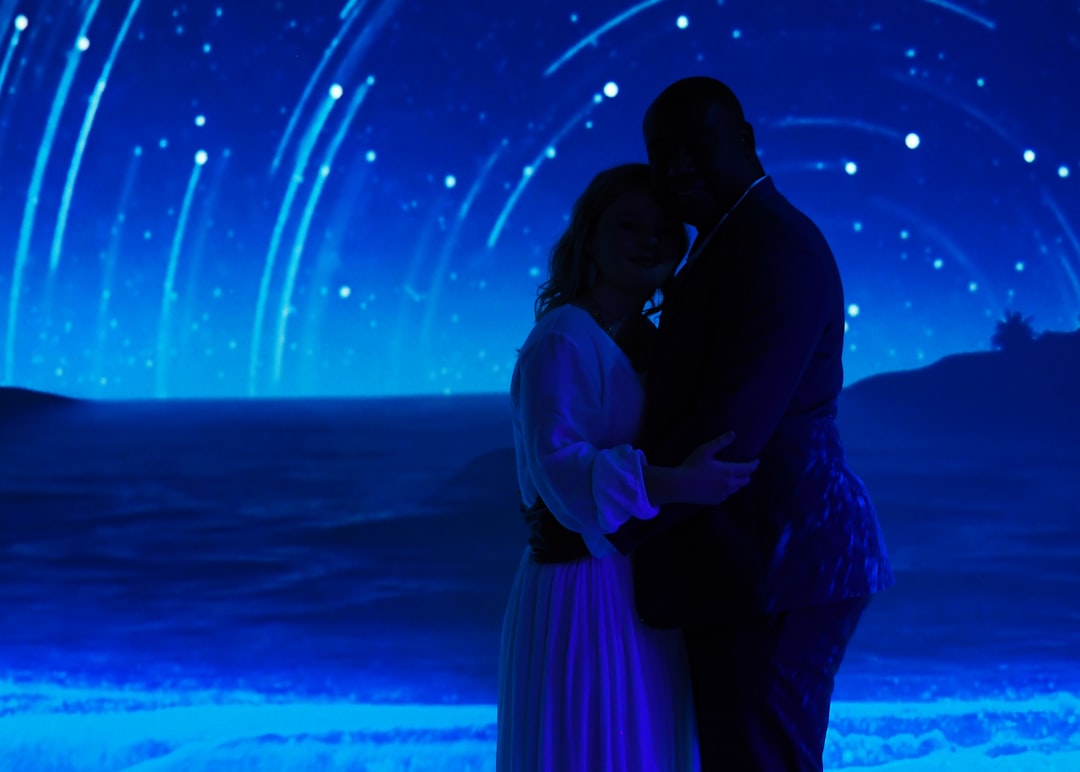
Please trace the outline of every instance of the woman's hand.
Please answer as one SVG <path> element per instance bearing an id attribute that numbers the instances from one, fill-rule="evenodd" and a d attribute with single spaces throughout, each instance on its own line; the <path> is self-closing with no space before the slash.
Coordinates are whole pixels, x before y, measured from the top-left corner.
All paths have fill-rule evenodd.
<path id="1" fill-rule="evenodd" d="M 720 504 L 732 494 L 748 484 L 759 463 L 757 459 L 746 462 L 728 462 L 717 459 L 716 454 L 733 442 L 735 434 L 732 430 L 701 445 L 689 454 L 678 468 L 679 476 L 680 500 L 689 503 L 708 505 Z"/>

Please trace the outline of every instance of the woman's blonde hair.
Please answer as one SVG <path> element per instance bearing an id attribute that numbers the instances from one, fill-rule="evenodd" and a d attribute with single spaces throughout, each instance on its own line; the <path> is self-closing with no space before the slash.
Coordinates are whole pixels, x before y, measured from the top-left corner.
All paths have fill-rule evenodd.
<path id="1" fill-rule="evenodd" d="M 568 227 L 552 248 L 549 258 L 549 277 L 538 289 L 534 310 L 537 319 L 551 309 L 573 301 L 590 288 L 595 279 L 595 265 L 587 255 L 587 245 L 600 218 L 622 194 L 635 188 L 652 186 L 649 165 L 642 163 L 628 163 L 606 169 L 595 176 L 574 204 Z M 689 241 L 684 227 L 682 251 L 686 250 Z M 653 298 L 653 306 L 658 308 L 659 296 Z"/>

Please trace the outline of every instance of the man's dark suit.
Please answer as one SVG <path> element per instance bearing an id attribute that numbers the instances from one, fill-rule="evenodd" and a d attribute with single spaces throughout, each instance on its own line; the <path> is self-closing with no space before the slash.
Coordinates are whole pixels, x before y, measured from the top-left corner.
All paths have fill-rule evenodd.
<path id="1" fill-rule="evenodd" d="M 849 470 L 834 422 L 843 377 L 841 360 L 845 320 L 843 292 L 834 257 L 819 229 L 764 179 L 720 226 L 694 264 L 682 269 L 665 295 L 657 349 L 649 369 L 642 446 L 650 463 L 675 466 L 701 443 L 733 428 L 737 438 L 720 455 L 729 460 L 761 459 L 750 484 L 716 509 L 669 506 L 653 521 L 633 521 L 609 538 L 625 553 L 633 550 L 636 599 L 640 616 L 652 626 L 706 630 L 713 649 L 736 631 L 758 626 L 766 639 L 781 621 L 802 624 L 805 609 L 852 609 L 849 636 L 868 596 L 894 583 L 876 515 L 862 482 Z M 840 650 L 829 655 L 838 667 L 843 647 L 835 642 L 822 645 Z M 830 674 L 824 699 L 826 715 L 832 680 Z"/>

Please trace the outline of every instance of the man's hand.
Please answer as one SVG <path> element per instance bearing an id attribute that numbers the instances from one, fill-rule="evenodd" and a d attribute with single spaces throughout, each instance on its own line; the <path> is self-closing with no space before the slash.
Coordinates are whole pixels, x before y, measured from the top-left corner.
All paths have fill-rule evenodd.
<path id="1" fill-rule="evenodd" d="M 750 482 L 751 476 L 760 463 L 757 459 L 746 462 L 730 462 L 717 459 L 715 455 L 733 442 L 735 435 L 734 431 L 729 431 L 700 445 L 687 456 L 677 469 L 680 476 L 681 501 L 705 505 L 717 505 Z"/>

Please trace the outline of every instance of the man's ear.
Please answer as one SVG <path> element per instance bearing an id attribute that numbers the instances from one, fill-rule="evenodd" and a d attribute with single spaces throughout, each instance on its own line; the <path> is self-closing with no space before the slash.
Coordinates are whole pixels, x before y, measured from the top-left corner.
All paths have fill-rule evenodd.
<path id="1" fill-rule="evenodd" d="M 748 122 L 744 122 L 741 139 L 744 157 L 749 160 L 756 158 L 756 148 L 754 134 L 752 125 Z"/>

